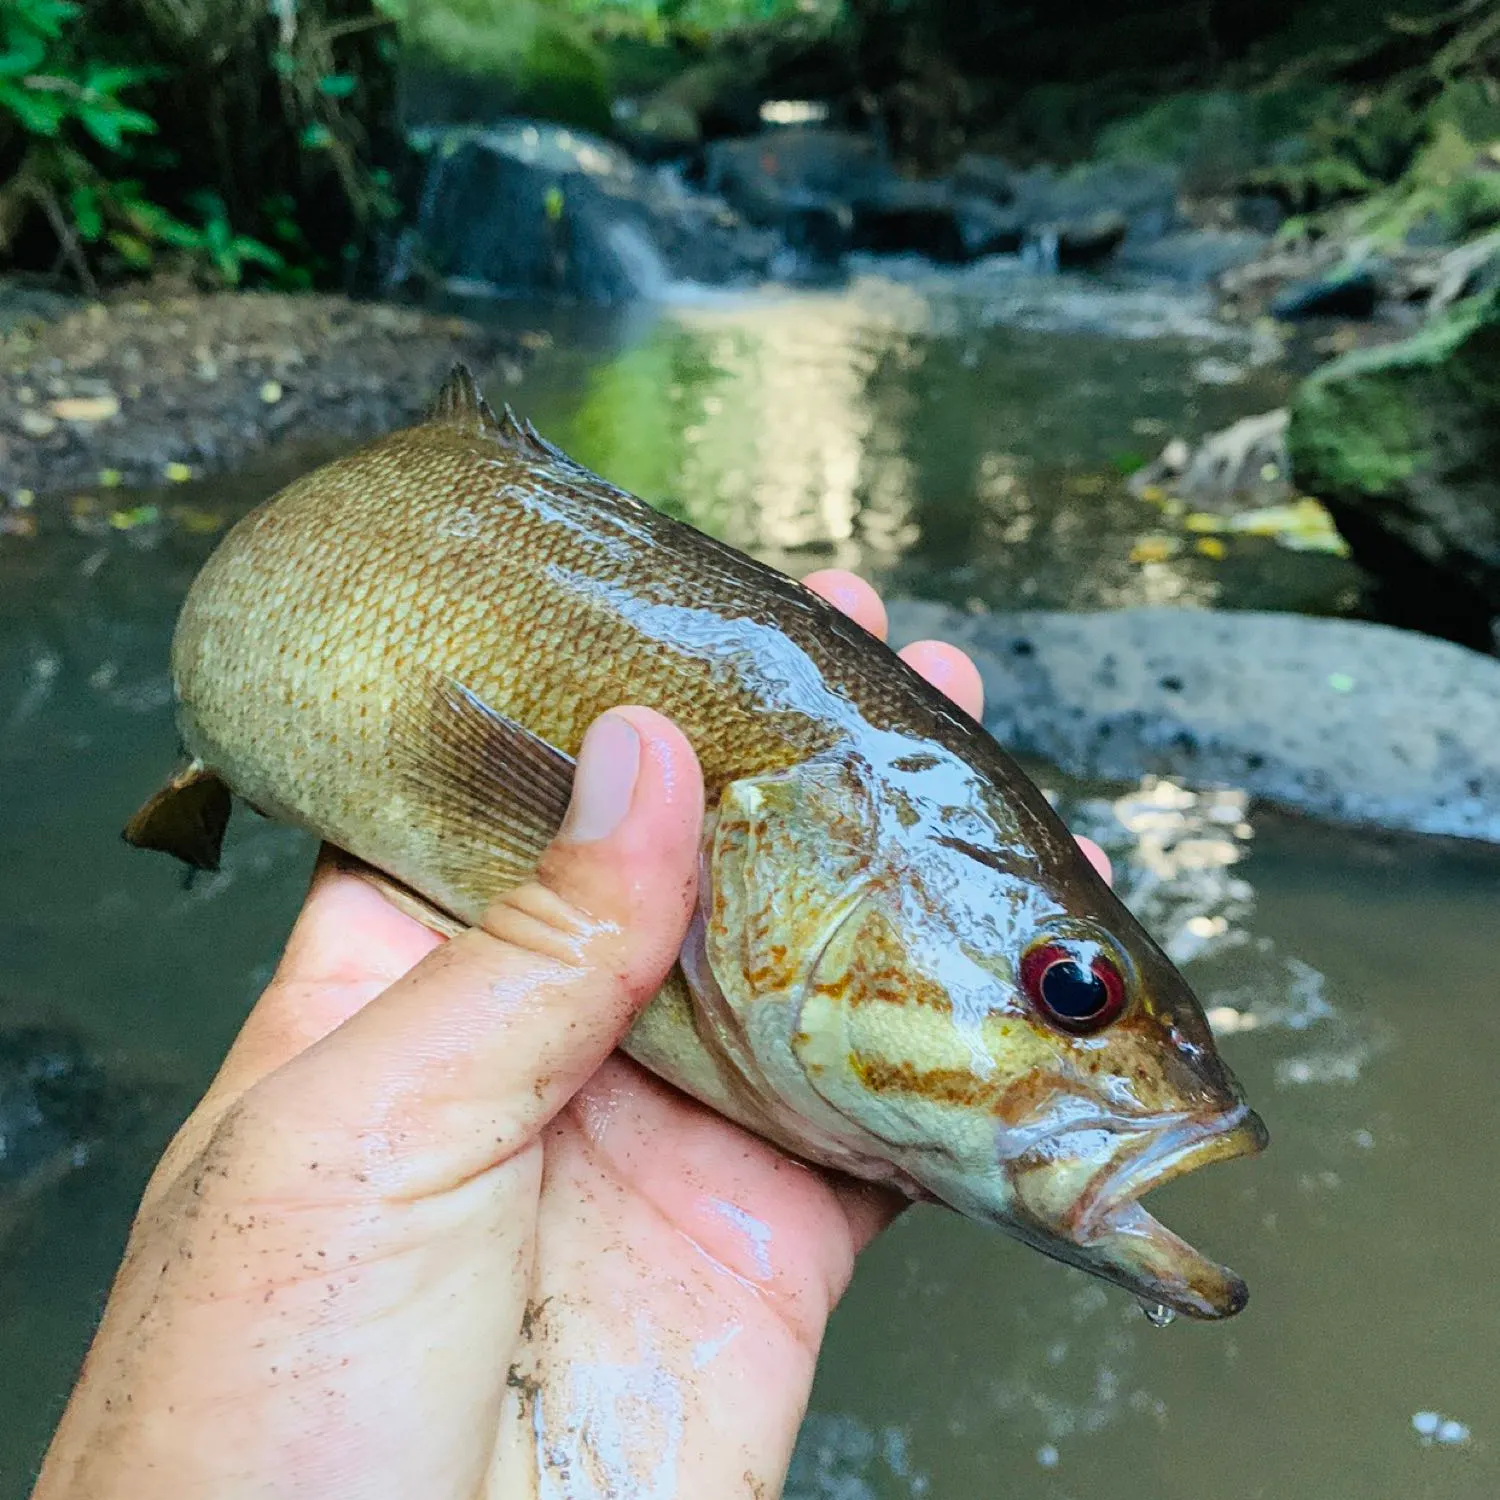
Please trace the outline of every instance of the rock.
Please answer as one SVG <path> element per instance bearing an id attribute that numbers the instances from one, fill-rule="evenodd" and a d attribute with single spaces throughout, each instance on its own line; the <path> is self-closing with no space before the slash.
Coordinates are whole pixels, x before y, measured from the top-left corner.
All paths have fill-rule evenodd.
<path id="1" fill-rule="evenodd" d="M 853 248 L 876 253 L 918 253 L 935 261 L 953 263 L 965 260 L 969 255 L 955 200 L 943 184 L 892 179 L 870 186 L 852 197 Z"/>
<path id="2" fill-rule="evenodd" d="M 1015 254 L 1022 248 L 1026 230 L 1025 221 L 1016 210 L 1001 206 L 985 197 L 960 196 L 954 200 L 954 213 L 966 256 L 973 259 L 996 254 Z"/>
<path id="3" fill-rule="evenodd" d="M 1381 296 L 1381 284 L 1376 272 L 1366 266 L 1357 269 L 1297 283 L 1286 288 L 1271 304 L 1271 315 L 1283 321 L 1293 321 L 1317 317 L 1367 319 L 1373 316 Z"/>
<path id="4" fill-rule="evenodd" d="M 1360 563 L 1407 594 L 1425 590 L 1435 611 L 1472 613 L 1475 624 L 1462 638 L 1483 638 L 1482 622 L 1500 615 L 1500 291 L 1462 301 L 1405 341 L 1353 352 L 1320 369 L 1302 384 L 1292 403 L 1289 442 L 1296 484 L 1325 503 Z"/>
<path id="5" fill-rule="evenodd" d="M 791 193 L 783 200 L 780 230 L 788 249 L 815 273 L 837 266 L 853 244 L 854 214 L 849 205 L 831 197 L 808 193 Z"/>
<path id="6" fill-rule="evenodd" d="M 978 153 L 965 153 L 958 161 L 950 174 L 950 183 L 956 195 L 983 199 L 1001 207 L 1011 205 L 1016 197 L 1016 175 L 1013 168 L 999 157 Z"/>
<path id="7" fill-rule="evenodd" d="M 1283 502 L 1291 496 L 1291 466 L 1287 448 L 1288 413 L 1283 408 L 1242 420 L 1203 439 L 1195 448 L 1175 438 L 1155 461 L 1131 476 L 1130 487 L 1137 495 L 1154 488 L 1168 490 L 1172 496 L 1202 509 L 1226 512 L 1248 506 L 1263 506 Z"/>
<path id="8" fill-rule="evenodd" d="M 1043 232 L 1052 236 L 1058 267 L 1066 269 L 1087 269 L 1098 265 L 1111 257 L 1124 241 L 1130 227 L 1125 215 L 1115 210 L 1104 210 L 1088 219 L 1049 226 Z"/>
<path id="9" fill-rule="evenodd" d="M 1246 230 L 1222 230 L 1207 229 L 1171 233 L 1159 239 L 1123 244 L 1117 258 L 1120 266 L 1191 285 L 1207 285 L 1228 272 L 1251 263 L 1264 253 L 1270 242 L 1269 235 Z"/>
<path id="10" fill-rule="evenodd" d="M 1500 661 L 1433 638 L 1376 625 L 1291 615 L 1150 608 L 1077 615 L 1038 612 L 973 616 L 933 604 L 894 603 L 890 610 L 892 645 L 933 637 L 952 640 L 973 655 L 985 681 L 988 728 L 1013 751 L 1045 759 L 1070 774 L 1114 780 L 1165 774 L 1194 787 L 1232 785 L 1271 805 L 1341 823 L 1500 843 Z"/>
<path id="11" fill-rule="evenodd" d="M 746 138 L 712 142 L 704 155 L 707 190 L 721 196 L 752 224 L 778 228 L 783 221 L 787 199 L 804 199 L 809 195 L 847 202 L 880 189 L 892 178 L 869 137 L 849 132 L 809 127 L 785 127 Z"/>
<path id="12" fill-rule="evenodd" d="M 418 133 L 417 145 L 428 152 L 431 163 L 415 230 L 419 260 L 429 275 L 463 285 L 477 284 L 502 293 L 562 294 L 603 304 L 652 294 L 674 279 L 728 284 L 763 272 L 775 247 L 766 237 L 749 233 L 719 204 L 684 190 L 669 177 L 643 169 L 615 145 L 587 133 L 518 120 L 488 129 L 466 128 Z"/>
<path id="13" fill-rule="evenodd" d="M 1110 213 L 1124 220 L 1127 233 L 1137 242 L 1157 238 L 1179 227 L 1181 218 L 1178 206 L 1179 177 L 1174 169 L 1161 165 L 1101 162 L 1085 164 L 1062 176 L 1043 166 L 1016 177 L 1014 206 L 1032 226 L 1083 224 Z"/>

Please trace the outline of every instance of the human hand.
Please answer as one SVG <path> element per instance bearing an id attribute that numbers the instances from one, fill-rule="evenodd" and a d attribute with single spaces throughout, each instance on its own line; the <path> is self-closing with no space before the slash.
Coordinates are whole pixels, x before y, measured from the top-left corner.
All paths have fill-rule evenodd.
<path id="1" fill-rule="evenodd" d="M 325 856 L 280 967 L 207 1094 L 170 1147 L 149 1184 L 105 1316 L 36 1488 L 36 1500 L 227 1497 L 409 1498 L 767 1496 L 779 1493 L 825 1326 L 862 1246 L 900 1206 L 881 1192 L 799 1164 L 639 1070 L 613 1047 L 675 960 L 693 895 L 703 791 L 686 740 L 663 718 L 639 707 L 605 714 L 584 742 L 570 817 L 532 884 L 498 898 L 480 928 L 444 943 Z M 981 708 L 978 672 L 955 648 L 923 642 L 902 654 L 972 714 Z M 872 590 L 847 574 L 821 573 L 807 582 L 878 635 L 885 613 Z"/>

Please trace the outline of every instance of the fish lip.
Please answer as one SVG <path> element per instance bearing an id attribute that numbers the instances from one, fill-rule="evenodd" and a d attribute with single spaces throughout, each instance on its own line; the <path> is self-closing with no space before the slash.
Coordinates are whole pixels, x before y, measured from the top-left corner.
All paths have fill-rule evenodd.
<path id="1" fill-rule="evenodd" d="M 1070 1218 L 1075 1242 L 1099 1274 L 1127 1288 L 1145 1302 L 1156 1302 L 1196 1319 L 1214 1320 L 1236 1315 L 1248 1303 L 1248 1287 L 1236 1273 L 1208 1258 L 1153 1217 L 1138 1201 L 1144 1194 L 1207 1164 L 1260 1154 L 1270 1139 L 1265 1125 L 1248 1104 L 1243 1103 L 1211 1117 L 1191 1116 L 1148 1140 L 1141 1149 L 1098 1175 Z"/>
<path id="2" fill-rule="evenodd" d="M 1248 1103 L 1243 1103 L 1212 1117 L 1186 1116 L 1164 1129 L 1151 1135 L 1140 1149 L 1098 1174 L 1077 1206 L 1072 1223 L 1085 1244 L 1104 1221 L 1153 1190 L 1210 1163 L 1257 1155 L 1270 1143 L 1268 1129 Z"/>

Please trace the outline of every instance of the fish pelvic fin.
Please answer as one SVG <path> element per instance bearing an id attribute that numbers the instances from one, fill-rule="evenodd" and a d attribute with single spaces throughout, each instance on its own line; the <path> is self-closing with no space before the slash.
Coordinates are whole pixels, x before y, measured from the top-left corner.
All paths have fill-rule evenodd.
<path id="1" fill-rule="evenodd" d="M 196 759 L 180 770 L 138 810 L 123 829 L 124 840 L 136 847 L 168 853 L 196 869 L 212 871 L 219 869 L 222 844 L 232 808 L 232 796 L 228 785 Z"/>
<path id="2" fill-rule="evenodd" d="M 507 404 L 498 417 L 483 395 L 470 369 L 462 362 L 456 361 L 430 409 L 430 419 L 466 435 L 486 438 L 520 457 L 537 462 L 566 461 L 566 456 L 540 436 L 530 422 L 520 419 Z"/>
<path id="3" fill-rule="evenodd" d="M 486 904 L 494 894 L 532 878 L 542 854 L 560 828 L 571 797 L 575 761 L 516 722 L 491 708 L 465 686 L 434 674 L 393 718 L 391 747 L 415 801 L 423 808 L 430 841 L 424 862 L 450 891 L 462 893 L 472 905 Z"/>

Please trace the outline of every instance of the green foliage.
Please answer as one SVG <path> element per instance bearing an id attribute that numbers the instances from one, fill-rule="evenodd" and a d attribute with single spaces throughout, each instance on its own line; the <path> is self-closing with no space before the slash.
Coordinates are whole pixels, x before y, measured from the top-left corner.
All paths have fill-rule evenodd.
<path id="1" fill-rule="evenodd" d="M 377 169 L 371 127 L 389 114 L 394 83 L 394 30 L 376 0 L 299 0 L 287 5 L 218 0 L 0 0 L 0 152 L 12 170 L 0 189 L 0 252 L 40 266 L 50 238 L 77 279 L 91 291 L 101 279 L 168 268 L 186 270 L 209 284 L 235 286 L 249 279 L 294 288 L 329 279 L 368 240 L 364 229 L 395 215 L 390 174 Z"/>

